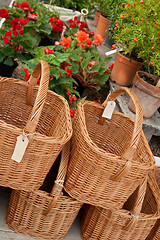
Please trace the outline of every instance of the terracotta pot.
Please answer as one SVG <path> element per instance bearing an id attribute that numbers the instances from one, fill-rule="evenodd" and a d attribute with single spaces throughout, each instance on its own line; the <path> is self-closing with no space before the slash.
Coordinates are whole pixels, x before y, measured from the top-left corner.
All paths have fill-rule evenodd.
<path id="1" fill-rule="evenodd" d="M 101 14 L 97 9 L 95 12 L 95 15 L 93 24 L 96 28 L 97 27 L 99 19 L 99 18 Z"/>
<path id="2" fill-rule="evenodd" d="M 116 58 L 114 66 L 110 76 L 111 80 L 116 82 L 118 84 L 122 86 L 129 86 L 131 84 L 136 73 L 136 71 L 137 71 L 143 66 L 143 62 L 140 62 L 132 60 L 126 57 L 119 52 L 118 51 Z"/>
<path id="3" fill-rule="evenodd" d="M 100 34 L 105 40 L 106 34 L 106 30 L 108 30 L 110 22 L 110 20 L 106 18 L 101 15 L 100 15 L 96 31 L 96 34 Z"/>
<path id="4" fill-rule="evenodd" d="M 144 75 L 149 76 L 149 74 L 145 72 L 139 71 L 138 71 L 135 76 L 134 80 L 133 81 L 133 85 L 132 89 L 136 94 L 139 99 L 140 102 L 143 110 L 143 114 L 144 118 L 150 118 L 160 106 L 160 88 L 159 88 L 148 83 L 142 79 L 139 75 L 141 73 L 146 74 Z M 135 113 L 134 105 L 133 104 L 132 100 L 130 100 L 128 106 L 131 111 Z"/>

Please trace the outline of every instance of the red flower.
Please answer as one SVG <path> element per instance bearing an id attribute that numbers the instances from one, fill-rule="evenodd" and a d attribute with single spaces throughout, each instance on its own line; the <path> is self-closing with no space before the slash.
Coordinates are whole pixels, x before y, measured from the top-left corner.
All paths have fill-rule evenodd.
<path id="1" fill-rule="evenodd" d="M 157 32 L 157 35 L 159 35 L 159 32 Z"/>
<path id="2" fill-rule="evenodd" d="M 144 0 L 141 0 L 140 3 L 140 4 L 144 4 Z"/>
<path id="3" fill-rule="evenodd" d="M 54 50 L 52 50 L 47 47 L 45 47 L 44 50 L 45 54 L 53 54 L 54 52 Z"/>
<path id="4" fill-rule="evenodd" d="M 21 35 L 25 34 L 24 33 L 24 30 L 20 30 L 19 33 Z"/>
<path id="5" fill-rule="evenodd" d="M 28 12 L 31 8 L 27 2 L 24 2 L 20 4 L 20 8 L 21 8 L 26 12 Z"/>
<path id="6" fill-rule="evenodd" d="M 0 17 L 3 18 L 8 18 L 9 16 L 9 11 L 5 9 L 0 9 Z"/>
<path id="7" fill-rule="evenodd" d="M 53 25 L 55 23 L 57 23 L 57 19 L 55 18 L 51 18 L 51 16 L 49 21 L 50 25 Z"/>
<path id="8" fill-rule="evenodd" d="M 15 1 L 12 3 L 12 5 L 13 7 L 18 8 L 19 8 L 19 3 Z"/>
<path id="9" fill-rule="evenodd" d="M 123 59 L 121 57 L 119 60 L 119 63 L 121 63 Z"/>
<path id="10" fill-rule="evenodd" d="M 73 118 L 76 111 L 72 109 L 70 109 L 70 116 Z"/>
<path id="11" fill-rule="evenodd" d="M 155 22 L 156 25 L 158 25 L 158 22 Z"/>
<path id="12" fill-rule="evenodd" d="M 90 61 L 88 65 L 88 69 L 90 70 L 92 66 L 97 64 L 97 61 Z"/>
<path id="13" fill-rule="evenodd" d="M 137 42 L 137 38 L 133 40 L 135 41 L 134 42 L 136 43 Z"/>
<path id="14" fill-rule="evenodd" d="M 94 37 L 95 41 L 95 43 L 97 46 L 102 44 L 103 40 L 102 36 L 98 34 L 97 33 Z"/>
<path id="15" fill-rule="evenodd" d="M 22 26 L 21 28 L 21 25 L 17 24 L 16 27 L 17 30 L 21 30 Z"/>
<path id="16" fill-rule="evenodd" d="M 40 80 L 38 78 L 36 86 L 37 85 L 41 84 L 40 83 Z"/>
<path id="17" fill-rule="evenodd" d="M 95 4 L 91 3 L 91 7 L 92 6 Z"/>
<path id="18" fill-rule="evenodd" d="M 67 94 L 69 97 L 70 93 L 70 89 L 67 89 Z"/>
<path id="19" fill-rule="evenodd" d="M 67 65 L 66 69 L 66 73 L 67 71 L 66 75 L 69 79 L 70 78 L 72 74 L 72 70 L 67 68 L 69 67 Z"/>
<path id="20" fill-rule="evenodd" d="M 112 47 L 112 49 L 115 49 L 117 44 L 113 44 Z"/>
<path id="21" fill-rule="evenodd" d="M 152 45 L 151 50 L 153 50 L 155 46 L 153 46 Z"/>
<path id="22" fill-rule="evenodd" d="M 78 19 L 78 17 L 74 17 L 74 20 L 70 19 L 68 22 L 69 24 L 69 28 L 72 28 L 77 26 L 80 22 Z"/>
<path id="23" fill-rule="evenodd" d="M 19 33 L 18 32 L 17 30 L 13 30 L 13 35 L 17 37 Z"/>
<path id="24" fill-rule="evenodd" d="M 72 42 L 72 40 L 70 36 L 66 38 L 65 37 L 61 37 L 62 41 L 60 43 L 63 47 L 65 49 L 69 47 L 71 42 Z"/>
<path id="25" fill-rule="evenodd" d="M 29 22 L 27 21 L 29 20 L 20 18 L 19 20 L 21 25 L 25 25 Z"/>
<path id="26" fill-rule="evenodd" d="M 66 67 L 70 65 L 70 64 L 64 61 L 64 62 L 61 63 L 61 69 L 65 70 Z"/>
<path id="27" fill-rule="evenodd" d="M 150 61 L 150 66 L 154 65 L 153 64 L 153 60 L 151 63 Z"/>
<path id="28" fill-rule="evenodd" d="M 84 50 L 86 46 L 84 45 L 86 44 L 81 43 L 77 43 L 77 46 L 82 47 Z"/>
<path id="29" fill-rule="evenodd" d="M 131 21 L 134 21 L 133 17 L 132 19 L 131 17 Z"/>
<path id="30" fill-rule="evenodd" d="M 94 32 L 90 31 L 89 34 L 92 36 L 94 36 Z"/>
<path id="31" fill-rule="evenodd" d="M 151 39 L 152 42 L 154 39 L 154 34 Z"/>
<path id="32" fill-rule="evenodd" d="M 107 70 L 103 73 L 110 73 L 110 70 L 109 69 L 105 69 Z"/>
<path id="33" fill-rule="evenodd" d="M 92 39 L 90 38 L 86 40 L 88 41 L 86 43 L 87 47 L 91 47 L 93 43 Z"/>
<path id="34" fill-rule="evenodd" d="M 2 35 L 3 42 L 5 43 L 9 43 L 9 38 L 5 36 L 3 37 Z"/>
<path id="35" fill-rule="evenodd" d="M 31 14 L 28 14 L 28 21 L 33 21 L 33 22 L 37 21 L 38 15 L 35 13 Z"/>
<path id="36" fill-rule="evenodd" d="M 109 67 L 110 71 L 111 69 L 111 72 L 114 66 L 114 64 L 111 64 Z"/>
<path id="37" fill-rule="evenodd" d="M 6 31 L 5 34 L 5 36 L 11 36 L 12 35 L 12 31 Z"/>
<path id="38" fill-rule="evenodd" d="M 89 34 L 86 34 L 86 33 L 82 31 L 78 31 L 75 35 L 77 37 L 77 41 L 80 43 L 82 43 L 87 40 L 87 39 L 89 36 Z"/>
<path id="39" fill-rule="evenodd" d="M 79 29 L 80 30 L 84 30 L 84 28 L 88 28 L 88 27 L 87 23 L 83 22 L 81 22 Z"/>
<path id="40" fill-rule="evenodd" d="M 15 19 L 10 21 L 11 27 L 14 31 L 16 29 L 19 22 L 20 21 L 16 18 L 13 18 Z"/>
<path id="41" fill-rule="evenodd" d="M 26 73 L 24 79 L 26 81 L 28 81 L 30 77 L 30 74 L 28 69 L 22 68 L 22 70 Z"/>
<path id="42" fill-rule="evenodd" d="M 128 8 L 130 4 L 130 3 L 124 6 L 126 7 L 124 8 L 128 9 Z"/>

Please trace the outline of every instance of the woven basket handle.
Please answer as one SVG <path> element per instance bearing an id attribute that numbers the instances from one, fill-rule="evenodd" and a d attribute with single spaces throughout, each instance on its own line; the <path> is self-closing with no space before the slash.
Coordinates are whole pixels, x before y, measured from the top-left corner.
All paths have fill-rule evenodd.
<path id="1" fill-rule="evenodd" d="M 144 199 L 146 193 L 147 183 L 147 176 L 142 182 L 140 186 L 139 185 L 138 193 L 136 199 L 136 200 L 133 207 L 131 211 L 130 211 L 132 218 L 127 224 L 127 225 L 123 227 L 123 230 L 128 232 L 133 228 L 137 221 L 141 211 Z"/>
<path id="2" fill-rule="evenodd" d="M 48 87 L 50 75 L 50 71 L 48 63 L 45 61 L 41 60 L 36 66 L 33 72 L 32 73 L 30 78 L 28 82 L 27 99 L 27 104 L 31 104 L 32 100 L 33 92 L 33 85 L 34 87 L 37 83 L 38 78 L 41 76 L 40 86 L 39 87 L 38 91 L 33 108 L 29 117 L 26 125 L 24 129 L 25 132 L 33 133 L 34 132 L 36 128 L 42 111 L 45 101 L 47 94 Z"/>
<path id="3" fill-rule="evenodd" d="M 122 177 L 126 175 L 130 169 L 132 165 L 131 161 L 128 161 L 128 159 L 132 159 L 133 156 L 136 150 L 136 146 L 137 146 L 139 141 L 142 129 L 143 119 L 143 113 L 142 108 L 138 99 L 135 93 L 130 89 L 125 87 L 122 87 L 116 90 L 108 96 L 104 103 L 102 104 L 104 108 L 106 107 L 108 102 L 116 99 L 117 96 L 126 91 L 131 98 L 135 106 L 135 120 L 133 132 L 131 140 L 129 145 L 122 157 L 123 158 L 127 160 L 126 163 L 122 169 L 117 173 L 113 176 L 112 175 L 111 180 L 116 181 L 117 181 Z M 99 121 L 100 125 L 101 123 L 102 125 L 105 120 L 102 116 Z"/>
<path id="4" fill-rule="evenodd" d="M 67 170 L 68 163 L 70 151 L 70 141 L 66 143 L 62 151 L 61 156 L 61 160 L 59 169 L 57 177 L 55 183 L 51 192 L 50 195 L 53 199 L 50 204 L 49 207 L 45 210 L 43 214 L 46 216 L 51 210 L 55 205 L 57 201 L 62 194 L 62 191 L 64 187 L 64 182 Z"/>

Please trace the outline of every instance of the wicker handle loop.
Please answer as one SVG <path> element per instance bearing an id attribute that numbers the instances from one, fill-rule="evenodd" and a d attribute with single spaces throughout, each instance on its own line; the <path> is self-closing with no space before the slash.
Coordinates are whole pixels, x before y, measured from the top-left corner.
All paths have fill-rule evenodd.
<path id="1" fill-rule="evenodd" d="M 39 87 L 35 102 L 32 110 L 26 125 L 24 129 L 25 132 L 28 132 L 33 133 L 35 130 L 37 126 L 45 101 L 47 94 L 48 87 L 50 75 L 50 71 L 48 63 L 42 60 L 36 65 L 36 66 L 33 72 L 32 73 L 30 78 L 28 82 L 27 99 L 27 104 L 31 104 L 31 100 L 33 95 L 33 86 L 35 86 L 39 77 L 41 76 L 40 86 Z"/>
<path id="2" fill-rule="evenodd" d="M 65 178 L 67 170 L 68 163 L 70 151 L 70 141 L 66 143 L 62 151 L 61 160 L 59 169 L 57 177 L 54 185 L 52 190 L 50 194 L 51 198 L 52 196 L 53 198 L 50 204 L 46 210 L 43 213 L 46 217 L 48 214 L 55 205 L 57 201 L 62 194 L 62 191 L 64 187 L 63 185 Z"/>
<path id="3" fill-rule="evenodd" d="M 122 169 L 117 173 L 113 176 L 112 175 L 111 180 L 116 181 L 117 181 L 124 176 L 125 176 L 130 169 L 132 165 L 131 161 L 127 160 L 132 158 L 136 150 L 136 146 L 137 146 L 141 135 L 143 120 L 143 113 L 142 108 L 138 99 L 135 93 L 130 89 L 125 87 L 121 87 L 110 94 L 103 104 L 102 104 L 104 108 L 106 107 L 108 102 L 116 99 L 117 96 L 126 91 L 131 98 L 135 106 L 135 120 L 133 132 L 131 140 L 128 147 L 122 157 L 124 159 L 126 159 L 126 163 Z M 100 120 L 100 124 L 104 124 L 102 123 L 106 120 L 105 119 L 101 117 Z"/>
<path id="4" fill-rule="evenodd" d="M 136 199 L 132 209 L 130 212 L 130 213 L 132 217 L 132 219 L 128 222 L 126 226 L 123 227 L 123 230 L 129 232 L 135 225 L 137 221 L 141 211 L 144 199 L 146 193 L 147 183 L 147 176 L 142 182 L 140 186 L 139 187 Z"/>

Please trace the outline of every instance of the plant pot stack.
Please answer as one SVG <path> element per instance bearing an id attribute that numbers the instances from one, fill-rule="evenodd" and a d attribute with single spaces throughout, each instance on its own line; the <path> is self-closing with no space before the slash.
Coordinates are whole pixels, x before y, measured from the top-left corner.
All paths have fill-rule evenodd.
<path id="1" fill-rule="evenodd" d="M 101 35 L 104 40 L 106 37 L 106 32 L 109 28 L 110 23 L 111 21 L 105 17 L 101 15 L 102 14 L 98 11 L 96 11 L 95 14 L 95 16 L 93 24 L 96 28 L 96 34 L 97 34 Z"/>
<path id="2" fill-rule="evenodd" d="M 115 240 L 124 239 L 145 239 L 148 235 L 157 219 L 160 218 L 159 211 L 159 204 L 157 195 L 159 191 L 153 176 L 148 177 L 149 172 L 154 168 L 155 162 L 154 157 L 142 130 L 143 115 L 141 106 L 135 94 L 129 88 L 119 88 L 111 94 L 102 105 L 96 103 L 85 101 L 78 104 L 76 114 L 73 120 L 73 133 L 71 141 L 71 146 L 70 159 L 66 177 L 65 188 L 66 192 L 72 197 L 84 203 L 88 204 L 82 212 L 81 231 L 82 239 L 89 240 L 102 240 L 111 239 Z M 136 110 L 136 114 L 135 121 L 121 113 L 114 111 L 111 119 L 105 119 L 103 114 L 105 107 L 112 103 L 118 95 L 124 92 L 127 92 L 133 100 Z M 149 198 L 152 203 L 148 204 Z"/>

